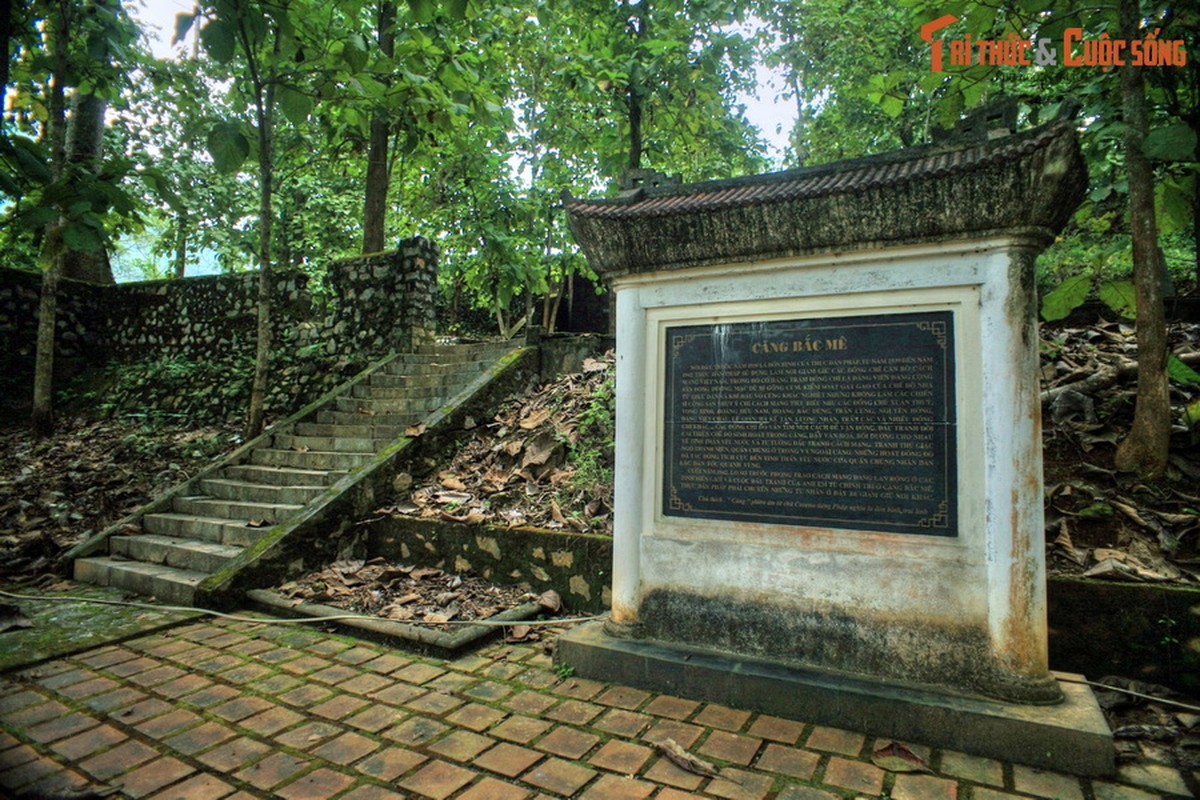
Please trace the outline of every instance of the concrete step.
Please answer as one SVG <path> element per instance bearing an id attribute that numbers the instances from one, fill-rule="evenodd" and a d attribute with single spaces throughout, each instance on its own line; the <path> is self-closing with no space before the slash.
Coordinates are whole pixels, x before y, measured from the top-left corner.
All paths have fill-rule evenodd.
<path id="1" fill-rule="evenodd" d="M 273 437 L 273 445 L 275 449 L 306 451 L 325 451 L 347 453 L 373 454 L 390 440 L 364 437 L 343 437 L 301 436 L 286 434 L 278 434 Z"/>
<path id="2" fill-rule="evenodd" d="M 267 448 L 257 448 L 250 453 L 249 460 L 252 465 L 283 467 L 292 467 L 304 469 L 325 469 L 352 470 L 370 462 L 374 456 L 374 452 L 343 452 L 312 450 L 301 451 L 289 449 Z"/>
<path id="3" fill-rule="evenodd" d="M 384 414 L 417 413 L 423 416 L 441 406 L 444 402 L 441 397 L 406 399 L 395 398 L 385 399 L 372 399 L 353 397 L 338 397 L 330 409 L 348 413 L 359 413 L 370 417 Z"/>
<path id="4" fill-rule="evenodd" d="M 260 465 L 243 465 L 224 468 L 222 477 L 255 483 L 282 486 L 305 486 L 324 487 L 332 484 L 348 473 L 344 470 L 303 469 Z M 335 435 L 332 431 L 313 435 Z M 355 435 L 348 432 L 347 435 Z"/>
<path id="5" fill-rule="evenodd" d="M 405 390 L 410 389 L 438 389 L 451 385 L 460 385 L 466 383 L 471 375 L 476 373 L 456 370 L 450 371 L 443 370 L 433 374 L 420 375 L 394 374 L 381 371 L 374 373 L 366 380 L 355 385 L 351 390 L 351 396 L 359 396 L 358 392 L 385 389 Z"/>
<path id="6" fill-rule="evenodd" d="M 310 437 L 335 437 L 348 438 L 393 439 L 402 434 L 402 427 L 378 424 L 364 421 L 363 424 L 301 423 L 296 424 L 295 435 Z"/>
<path id="7" fill-rule="evenodd" d="M 173 504 L 173 511 L 180 514 L 245 521 L 264 521 L 268 523 L 277 523 L 286 519 L 303 508 L 300 504 L 260 503 L 221 499 L 208 496 L 175 497 Z"/>
<path id="8" fill-rule="evenodd" d="M 260 527 L 250 527 L 247 520 L 233 520 L 172 513 L 147 514 L 142 521 L 142 528 L 148 534 L 198 540 L 242 547 L 250 546 L 258 540 L 266 528 Z"/>
<path id="9" fill-rule="evenodd" d="M 332 410 L 322 410 L 317 413 L 315 418 L 316 424 L 345 425 L 359 425 L 380 426 L 399 431 L 402 435 L 404 428 L 421 420 L 428 414 L 413 412 L 404 412 L 369 415 L 351 412 Z"/>
<path id="10" fill-rule="evenodd" d="M 302 486 L 278 486 L 219 478 L 217 479 L 205 479 L 200 482 L 201 488 L 205 493 L 213 497 L 228 500 L 280 504 L 306 504 L 324 491 L 326 487 Z"/>
<path id="11" fill-rule="evenodd" d="M 178 569 L 164 565 L 121 560 L 107 556 L 78 559 L 75 563 L 74 578 L 80 582 L 116 587 L 130 593 L 153 597 L 170 604 L 187 606 L 193 603 L 196 585 L 206 577 L 205 573 Z"/>
<path id="12" fill-rule="evenodd" d="M 134 536 L 114 536 L 109 539 L 110 554 L 122 556 L 135 561 L 164 565 L 184 570 L 207 574 L 211 574 L 220 570 L 243 551 L 242 547 L 198 540 L 149 534 Z"/>
<path id="13" fill-rule="evenodd" d="M 467 385 L 468 381 L 464 380 L 449 380 L 434 386 L 378 386 L 367 383 L 360 383 L 351 388 L 350 397 L 376 401 L 435 398 L 450 397 Z M 451 377 L 458 378 L 462 376 L 455 375 Z"/>

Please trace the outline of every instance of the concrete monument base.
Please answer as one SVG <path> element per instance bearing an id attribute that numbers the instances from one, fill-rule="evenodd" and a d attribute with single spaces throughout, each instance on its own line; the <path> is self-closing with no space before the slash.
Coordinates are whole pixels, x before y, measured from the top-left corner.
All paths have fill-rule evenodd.
<path id="1" fill-rule="evenodd" d="M 1055 705 L 1017 705 L 912 687 L 877 682 L 857 676 L 805 669 L 769 660 L 746 658 L 673 643 L 615 637 L 605 632 L 603 623 L 588 623 L 559 637 L 555 662 L 573 667 L 578 676 L 623 684 L 819 724 L 865 732 L 880 737 L 950 749 L 1085 776 L 1109 775 L 1115 771 L 1113 737 L 1089 686 L 1063 681 L 1077 676 L 1056 674 L 1065 701 Z"/>

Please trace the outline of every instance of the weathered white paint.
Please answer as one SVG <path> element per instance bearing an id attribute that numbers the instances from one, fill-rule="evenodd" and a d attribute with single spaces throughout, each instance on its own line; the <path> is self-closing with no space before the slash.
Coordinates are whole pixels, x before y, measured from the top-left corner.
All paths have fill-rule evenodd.
<path id="1" fill-rule="evenodd" d="M 987 631 L 997 665 L 1036 678 L 1047 673 L 1036 337 L 1032 318 L 1013 319 L 1014 310 L 1028 311 L 1010 271 L 1028 243 L 1015 236 L 933 246 L 917 246 L 630 276 L 614 281 L 618 322 L 615 547 L 613 582 L 613 621 L 638 623 L 643 599 L 656 588 L 729 597 L 745 603 L 766 597 L 801 611 L 829 610 L 882 619 L 897 617 L 914 623 L 971 625 Z M 949 310 L 954 314 L 958 473 L 958 537 L 946 537 L 667 517 L 661 515 L 665 330 L 672 325 L 911 312 Z"/>

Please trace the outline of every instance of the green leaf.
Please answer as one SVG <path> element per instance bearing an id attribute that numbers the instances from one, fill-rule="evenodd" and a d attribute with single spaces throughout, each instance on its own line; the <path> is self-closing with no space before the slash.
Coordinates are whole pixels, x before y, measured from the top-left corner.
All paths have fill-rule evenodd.
<path id="1" fill-rule="evenodd" d="M 422 25 L 433 21 L 436 3 L 432 0 L 407 0 L 414 20 Z"/>
<path id="2" fill-rule="evenodd" d="M 369 54 L 365 38 L 360 34 L 352 34 L 347 37 L 341 54 L 343 59 L 352 72 L 357 73 L 364 69 L 368 61 Z"/>
<path id="3" fill-rule="evenodd" d="M 231 121 L 223 121 L 214 124 L 207 137 L 207 148 L 213 159 L 216 167 L 220 172 L 231 173 L 236 171 L 250 154 L 250 141 L 243 135 L 239 123 Z"/>
<path id="4" fill-rule="evenodd" d="M 1197 143 L 1197 134 L 1187 123 L 1179 123 L 1170 126 L 1153 130 L 1146 138 L 1143 144 L 1143 151 L 1147 158 L 1169 161 L 1186 161 L 1191 159 L 1196 151 Z"/>
<path id="5" fill-rule="evenodd" d="M 1174 355 L 1168 355 L 1167 368 L 1169 376 L 1174 380 L 1182 384 L 1200 384 L 1200 374 Z"/>
<path id="6" fill-rule="evenodd" d="M 447 8 L 452 19 L 465 19 L 467 15 L 469 0 L 450 0 Z"/>
<path id="7" fill-rule="evenodd" d="M 234 26 L 223 20 L 218 19 L 208 23 L 200 31 L 200 38 L 205 50 L 211 58 L 220 63 L 227 63 L 234 58 L 236 43 Z"/>
<path id="8" fill-rule="evenodd" d="M 1099 287 L 1098 292 L 1099 299 L 1113 311 L 1124 318 L 1131 319 L 1136 319 L 1136 294 L 1133 282 L 1126 280 L 1106 282 Z"/>
<path id="9" fill-rule="evenodd" d="M 192 26 L 196 18 L 195 14 L 176 13 L 175 28 L 173 39 L 170 43 L 175 44 L 184 40 L 188 32 Z"/>
<path id="10" fill-rule="evenodd" d="M 65 243 L 73 250 L 89 252 L 96 252 L 102 249 L 104 243 L 95 229 L 84 223 L 73 223 L 64 225 L 62 232 Z"/>
<path id="11" fill-rule="evenodd" d="M 1042 318 L 1047 321 L 1053 321 L 1065 318 L 1085 301 L 1091 289 L 1091 280 L 1089 276 L 1079 275 L 1067 279 L 1055 289 L 1044 296 L 1042 301 L 1041 314 Z"/>
<path id="12" fill-rule="evenodd" d="M 881 109 L 885 114 L 892 118 L 898 118 L 903 111 L 904 107 L 904 103 L 902 99 L 892 95 L 886 95 L 882 97 L 880 104 Z"/>
<path id="13" fill-rule="evenodd" d="M 278 91 L 277 98 L 281 110 L 285 117 L 294 124 L 301 125 L 306 121 L 313 108 L 314 102 L 310 96 L 289 86 L 281 86 Z"/>

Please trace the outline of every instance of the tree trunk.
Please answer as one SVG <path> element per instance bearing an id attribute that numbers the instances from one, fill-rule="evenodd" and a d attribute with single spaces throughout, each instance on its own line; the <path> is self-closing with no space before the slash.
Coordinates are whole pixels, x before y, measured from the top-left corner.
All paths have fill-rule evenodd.
<path id="1" fill-rule="evenodd" d="M 53 378 L 56 336 L 57 297 L 62 240 L 61 219 L 49 224 L 42 244 L 41 259 L 44 272 L 39 308 L 31 425 L 35 437 L 43 438 L 53 433 Z M 51 81 L 47 133 L 50 145 L 52 177 L 56 180 L 61 179 L 64 170 L 66 146 L 65 97 L 62 77 L 69 71 L 67 51 L 71 26 L 69 0 L 59 0 L 56 9 L 58 18 L 48 24 L 49 42 L 56 79 Z"/>
<path id="2" fill-rule="evenodd" d="M 1142 149 L 1148 128 L 1144 81 L 1140 69 L 1131 65 L 1122 68 L 1120 73 L 1125 136 L 1125 159 L 1128 176 L 1136 303 L 1138 381 L 1134 423 L 1130 432 L 1116 450 L 1115 464 L 1119 470 L 1137 472 L 1148 478 L 1156 478 L 1164 472 L 1167 464 L 1170 429 L 1170 409 L 1166 365 L 1168 352 L 1167 348 L 1160 255 L 1158 249 L 1152 168 Z M 1131 42 L 1140 37 L 1138 0 L 1120 0 L 1121 37 Z"/>
<path id="3" fill-rule="evenodd" d="M 190 214 L 186 208 L 180 208 L 176 215 L 176 224 L 174 250 L 173 278 L 180 279 L 185 277 L 187 256 L 188 227 L 190 223 Z"/>
<path id="4" fill-rule="evenodd" d="M 257 68 L 252 48 L 247 42 L 245 46 L 254 94 L 259 152 L 260 195 L 259 244 L 260 269 L 256 334 L 256 353 L 246 429 L 246 440 L 252 439 L 263 432 L 265 415 L 265 399 L 270 350 L 270 324 L 272 279 L 271 258 L 273 167 L 273 132 L 274 84 L 265 84 Z M 276 48 L 278 49 L 278 32 L 276 32 Z"/>
<path id="5" fill-rule="evenodd" d="M 363 233 L 363 254 L 383 251 L 386 245 L 385 230 L 389 181 L 388 147 L 390 128 L 386 112 L 377 108 L 372 114 L 369 133 L 369 146 L 365 187 Z M 379 7 L 378 20 L 378 41 L 381 53 L 389 57 L 393 55 L 394 49 L 396 7 L 390 0 L 382 0 Z"/>
<path id="6" fill-rule="evenodd" d="M 66 167 L 72 175 L 87 175 L 89 181 L 98 173 L 103 155 L 103 138 L 108 101 L 91 94 L 76 93 L 71 102 L 71 110 L 66 137 Z M 63 252 L 61 264 L 61 277 L 100 284 L 114 284 L 108 253 L 102 244 L 97 250 L 79 250 L 67 247 Z"/>

